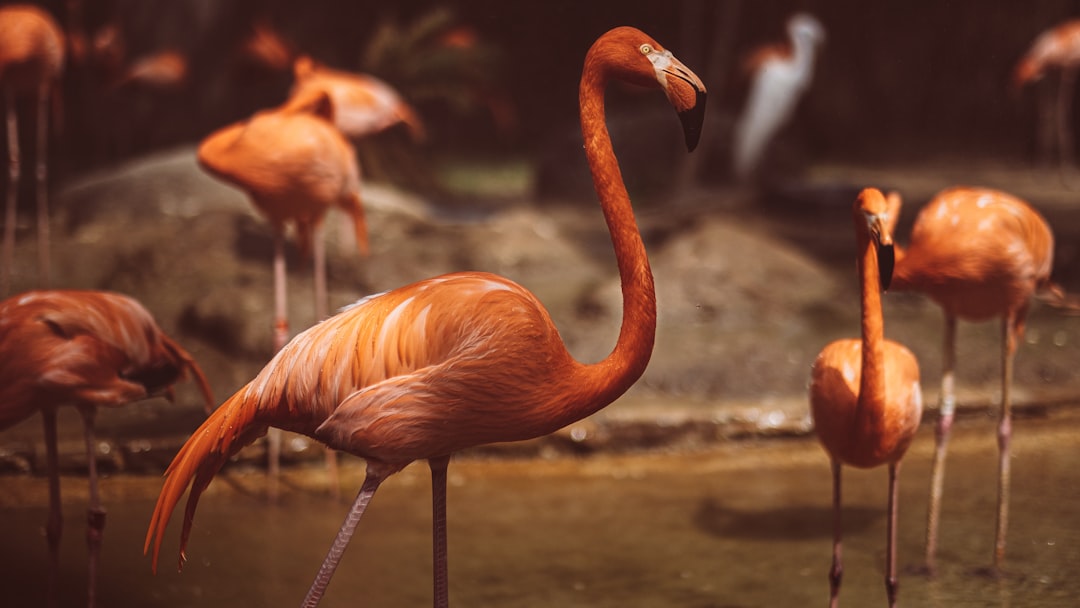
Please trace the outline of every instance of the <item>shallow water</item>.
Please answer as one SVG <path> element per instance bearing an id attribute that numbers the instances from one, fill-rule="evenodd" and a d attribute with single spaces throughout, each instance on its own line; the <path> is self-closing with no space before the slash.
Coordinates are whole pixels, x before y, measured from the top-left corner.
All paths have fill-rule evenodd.
<path id="1" fill-rule="evenodd" d="M 449 499 L 451 601 L 455 606 L 724 607 L 825 605 L 831 546 L 830 474 L 826 456 L 812 439 L 720 444 L 706 452 L 505 461 L 458 459 L 451 465 Z M 996 494 L 996 449 L 993 420 L 982 415 L 959 420 L 951 447 L 944 505 L 939 577 L 932 581 L 913 571 L 920 565 L 933 428 L 923 427 L 902 468 L 899 544 L 900 605 L 939 607 L 986 606 L 1020 608 L 1073 605 L 1080 594 L 1080 515 L 1080 470 L 1075 465 L 1080 412 L 1062 408 L 1044 418 L 1016 420 L 1013 500 L 1007 578 L 995 582 L 976 572 L 990 561 Z M 318 467 L 289 469 L 281 504 L 265 504 L 262 474 L 233 471 L 215 481 L 201 502 L 183 573 L 174 571 L 179 530 L 176 518 L 167 533 L 160 571 L 155 577 L 140 549 L 160 479 L 152 476 L 114 476 L 104 480 L 104 500 L 109 512 L 100 585 L 101 606 L 298 606 L 347 508 L 324 496 L 325 476 Z M 375 497 L 329 589 L 322 606 L 425 606 L 431 604 L 430 493 L 426 466 L 414 465 L 389 480 Z M 0 480 L 0 574 L 5 606 L 36 606 L 44 598 L 44 478 L 9 476 Z M 883 605 L 886 470 L 845 470 L 845 573 L 840 602 L 846 606 Z M 81 605 L 85 592 L 85 479 L 64 478 L 63 605 Z M 363 463 L 349 459 L 342 484 L 351 492 L 360 486 Z"/>

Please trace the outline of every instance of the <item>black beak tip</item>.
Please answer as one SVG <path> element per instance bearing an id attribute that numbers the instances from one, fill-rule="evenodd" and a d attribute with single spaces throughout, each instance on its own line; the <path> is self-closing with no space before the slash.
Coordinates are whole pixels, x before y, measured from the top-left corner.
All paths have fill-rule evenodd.
<path id="1" fill-rule="evenodd" d="M 699 143 L 704 118 L 706 95 L 705 91 L 698 91 L 695 105 L 691 108 L 685 111 L 679 112 L 679 117 L 683 127 L 688 152 L 694 151 Z"/>
<path id="2" fill-rule="evenodd" d="M 887 291 L 890 285 L 895 264 L 895 258 L 894 247 L 891 245 L 880 245 L 878 248 L 878 255 L 880 284 L 882 291 Z"/>

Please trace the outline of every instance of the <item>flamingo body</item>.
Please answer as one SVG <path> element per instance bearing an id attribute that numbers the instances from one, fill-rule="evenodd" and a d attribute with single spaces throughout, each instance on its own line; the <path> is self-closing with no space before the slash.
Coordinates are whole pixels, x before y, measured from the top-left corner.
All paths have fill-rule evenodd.
<path id="1" fill-rule="evenodd" d="M 869 402 L 859 407 L 859 389 L 861 380 L 862 340 L 846 339 L 830 343 L 819 354 L 812 368 L 811 408 L 816 433 L 829 455 L 842 463 L 860 468 L 871 468 L 900 461 L 913 439 L 921 418 L 922 403 L 917 360 L 910 350 L 896 342 L 887 339 L 883 345 L 886 401 Z"/>
<path id="2" fill-rule="evenodd" d="M 1075 67 L 1080 64 L 1080 20 L 1069 20 L 1045 31 L 1036 38 L 1014 68 L 1013 83 L 1014 87 L 1021 87 L 1043 77 L 1048 69 L 1053 68 L 1059 69 Z"/>
<path id="3" fill-rule="evenodd" d="M 1054 241 L 1052 233 L 1044 218 L 1024 201 L 1007 193 L 983 188 L 959 187 L 942 191 L 919 213 L 913 227 L 908 248 L 898 250 L 893 287 L 899 290 L 915 290 L 926 294 L 951 315 L 973 321 L 981 321 L 1001 316 L 1006 311 L 1018 312 L 1026 309 L 1032 295 L 1049 281 L 1052 268 Z"/>
<path id="4" fill-rule="evenodd" d="M 61 527 L 59 473 L 57 460 L 56 409 L 63 405 L 75 405 L 84 419 L 90 492 L 87 538 L 90 550 L 88 603 L 92 607 L 95 603 L 97 562 L 106 516 L 98 498 L 93 417 L 97 407 L 118 407 L 162 393 L 171 397 L 172 385 L 191 372 L 209 407 L 213 401 L 207 381 L 191 356 L 158 328 L 148 311 L 132 298 L 115 293 L 91 291 L 31 291 L 0 301 L 0 429 L 6 428 L 41 410 L 44 422 L 50 495 L 50 506 L 46 534 L 50 551 L 49 604 L 55 604 Z"/>
<path id="5" fill-rule="evenodd" d="M 648 260 L 606 128 L 602 96 L 612 78 L 662 89 L 681 117 L 690 150 L 697 144 L 706 90 L 698 77 L 647 35 L 633 28 L 621 27 L 602 35 L 587 53 L 579 97 L 585 151 L 616 254 L 623 291 L 623 323 L 612 353 L 599 363 L 584 365 L 571 358 L 542 304 L 527 290 L 504 278 L 484 273 L 459 273 L 433 278 L 364 300 L 296 336 L 254 380 L 231 397 L 187 442 L 171 465 L 148 530 L 144 551 L 153 543 L 155 568 L 166 524 L 187 486 L 191 485 L 181 538 L 181 563 L 198 498 L 227 457 L 273 426 L 286 427 L 367 459 L 367 477 L 303 605 L 317 605 L 365 508 L 381 481 L 413 460 L 427 457 L 432 470 L 435 606 L 448 606 L 445 509 L 446 469 L 451 452 L 489 442 L 520 440 L 545 434 L 601 409 L 626 391 L 642 374 L 651 356 L 656 324 L 655 290 Z"/>
<path id="6" fill-rule="evenodd" d="M 329 96 L 335 109 L 334 124 L 350 139 L 360 139 L 383 131 L 398 124 L 405 124 L 414 140 L 419 141 L 425 139 L 425 129 L 416 111 L 387 83 L 373 76 L 332 69 L 314 62 L 310 57 L 302 56 L 294 61 L 295 83 L 285 107 L 292 108 L 303 105 L 314 96 L 324 94 Z"/>
<path id="7" fill-rule="evenodd" d="M 330 208 L 337 207 L 352 218 L 358 247 L 366 252 L 367 235 L 360 195 L 360 174 L 353 149 L 323 116 L 302 112 L 264 111 L 257 114 L 248 120 L 225 127 L 205 138 L 198 149 L 198 161 L 207 171 L 247 192 L 255 206 L 268 218 L 280 234 L 288 224 L 294 224 L 301 249 L 309 254 L 316 229 Z"/>

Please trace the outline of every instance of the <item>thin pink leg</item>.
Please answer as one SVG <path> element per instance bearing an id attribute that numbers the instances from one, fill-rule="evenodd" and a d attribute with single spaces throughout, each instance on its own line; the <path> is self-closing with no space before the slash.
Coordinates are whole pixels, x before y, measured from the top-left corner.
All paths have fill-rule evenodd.
<path id="1" fill-rule="evenodd" d="M 838 608 L 838 597 L 843 574 L 842 561 L 842 518 L 841 495 L 841 463 L 833 458 L 832 462 L 833 484 L 833 512 L 834 518 L 833 522 L 834 534 L 832 566 L 829 573 L 830 589 L 830 608 Z"/>
<path id="2" fill-rule="evenodd" d="M 275 314 L 274 321 L 273 346 L 275 354 L 284 347 L 288 340 L 285 242 L 283 234 L 279 228 L 275 233 L 273 266 Z M 268 492 L 271 501 L 276 502 L 279 496 L 280 470 L 280 458 L 282 442 L 282 430 L 270 426 L 267 437 L 268 453 L 268 475 L 269 479 Z"/>
<path id="3" fill-rule="evenodd" d="M 39 258 L 38 283 L 40 287 L 47 288 L 51 283 L 51 275 L 49 205 L 47 187 L 48 112 L 49 90 L 47 84 L 40 89 L 37 107 L 37 137 L 36 160 L 38 246 Z"/>
<path id="4" fill-rule="evenodd" d="M 320 322 L 329 316 L 329 308 L 327 284 L 326 249 L 324 229 L 322 223 L 318 223 L 313 226 L 312 232 L 313 248 L 314 306 L 316 322 Z M 341 499 L 340 478 L 337 452 L 329 447 L 325 447 L 325 458 L 330 484 L 330 493 L 335 501 Z"/>
<path id="5" fill-rule="evenodd" d="M 20 165 L 17 120 L 14 94 L 9 90 L 5 93 L 6 109 L 8 160 L 8 182 L 4 229 L 2 260 L 0 271 L 0 296 L 6 296 L 10 291 L 14 260 L 14 249 L 18 188 L 20 173 Z"/>
<path id="6" fill-rule="evenodd" d="M 946 314 L 943 353 L 943 370 L 938 421 L 935 434 L 936 444 L 932 466 L 930 494 L 927 519 L 925 565 L 929 575 L 934 577 L 936 569 L 936 550 L 938 539 L 947 447 L 955 412 L 955 363 L 957 318 Z"/>
<path id="7" fill-rule="evenodd" d="M 888 604 L 890 608 L 896 608 L 898 590 L 898 583 L 896 567 L 897 522 L 898 492 L 898 477 L 900 462 L 889 463 L 888 517 L 886 567 L 885 585 L 887 592 Z"/>
<path id="8" fill-rule="evenodd" d="M 96 409 L 91 406 L 78 408 L 83 417 L 88 469 L 89 497 L 87 512 L 87 540 L 89 556 L 88 579 L 88 608 L 94 608 L 96 601 L 96 585 L 101 546 L 106 520 L 106 513 L 101 504 L 96 463 L 95 426 Z"/>
<path id="9" fill-rule="evenodd" d="M 44 407 L 42 412 L 46 451 L 46 456 L 49 496 L 49 510 L 46 525 L 46 535 L 49 552 L 49 569 L 47 579 L 47 606 L 56 607 L 59 599 L 57 595 L 59 580 L 59 549 L 63 524 L 62 520 L 57 441 L 57 412 L 55 407 Z"/>
<path id="10" fill-rule="evenodd" d="M 449 608 L 448 593 L 447 523 L 446 510 L 446 485 L 449 456 L 445 456 L 428 460 L 432 475 L 433 517 L 433 554 L 434 608 Z"/>
<path id="11" fill-rule="evenodd" d="M 366 508 L 376 490 L 389 474 L 380 467 L 372 467 L 369 462 L 366 478 L 323 563 L 302 604 L 302 608 L 313 608 L 318 605 Z"/>
<path id="12" fill-rule="evenodd" d="M 997 519 L 993 565 L 993 574 L 1000 576 L 1004 565 L 1010 495 L 1010 446 L 1012 433 L 1011 422 L 1011 388 L 1014 358 L 1019 332 L 1015 314 L 1007 314 L 1003 320 L 1002 343 L 1002 405 L 997 435 L 999 447 L 999 471 Z"/>

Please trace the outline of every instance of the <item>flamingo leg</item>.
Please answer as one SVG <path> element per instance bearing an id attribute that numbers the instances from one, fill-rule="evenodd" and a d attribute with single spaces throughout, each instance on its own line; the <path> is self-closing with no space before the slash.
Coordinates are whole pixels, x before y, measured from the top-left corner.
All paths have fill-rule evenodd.
<path id="1" fill-rule="evenodd" d="M 319 570 L 302 604 L 302 608 L 313 608 L 318 605 L 332 577 L 357 526 L 373 495 L 379 486 L 392 471 L 388 471 L 383 467 L 374 467 L 369 463 L 366 477 L 358 494 Z"/>
<path id="2" fill-rule="evenodd" d="M 842 520 L 841 497 L 841 462 L 833 458 L 832 462 L 833 486 L 833 524 L 834 534 L 832 566 L 829 572 L 830 590 L 830 608 L 838 608 L 838 597 L 843 574 L 842 561 Z"/>
<path id="3" fill-rule="evenodd" d="M 93 608 L 96 602 L 96 584 L 100 552 L 106 520 L 106 513 L 101 504 L 100 498 L 96 460 L 95 427 L 96 408 L 90 406 L 78 408 L 83 417 L 88 469 L 89 497 L 87 512 L 87 540 L 89 555 L 88 580 L 88 608 Z"/>
<path id="4" fill-rule="evenodd" d="M 316 322 L 320 322 L 329 316 L 329 306 L 327 286 L 326 244 L 324 231 L 321 223 L 317 223 L 312 228 L 313 246 L 314 307 Z M 328 446 L 325 449 L 325 457 L 330 483 L 330 494 L 336 502 L 341 499 L 340 478 L 337 452 Z"/>
<path id="5" fill-rule="evenodd" d="M 49 497 L 49 509 L 46 526 L 46 536 L 49 553 L 49 569 L 47 579 L 47 606 L 55 607 L 58 600 L 57 596 L 59 573 L 59 549 L 63 524 L 62 520 L 56 425 L 57 412 L 55 407 L 44 407 L 42 411 L 45 442 Z"/>
<path id="6" fill-rule="evenodd" d="M 11 285 L 11 276 L 13 269 L 15 229 L 17 205 L 18 185 L 20 174 L 20 165 L 16 108 L 14 94 L 8 89 L 5 94 L 8 152 L 8 183 L 5 215 L 2 268 L 0 268 L 0 295 L 8 295 Z"/>
<path id="7" fill-rule="evenodd" d="M 889 463 L 888 520 L 887 536 L 886 573 L 885 583 L 889 608 L 895 608 L 898 594 L 898 583 L 896 567 L 897 522 L 898 492 L 898 477 L 900 462 Z"/>
<path id="8" fill-rule="evenodd" d="M 1022 326 L 1017 321 L 1017 314 L 1011 313 L 1005 315 L 1003 322 L 1002 351 L 1002 405 L 997 435 L 999 450 L 999 471 L 997 519 L 993 565 L 994 575 L 1000 575 L 1004 563 L 1008 522 L 1008 512 L 1010 496 L 1010 446 L 1012 433 L 1011 422 L 1011 388 L 1014 359 L 1018 337 L 1022 331 Z"/>
<path id="9" fill-rule="evenodd" d="M 46 288 L 50 286 L 51 278 L 49 207 L 47 187 L 47 163 L 48 117 L 49 85 L 45 83 L 40 90 L 37 105 L 37 136 L 36 159 L 38 247 L 39 259 L 39 285 Z"/>
<path id="10" fill-rule="evenodd" d="M 940 517 L 941 501 L 944 481 L 947 446 L 955 413 L 955 371 L 957 318 L 946 313 L 943 354 L 943 368 L 939 415 L 935 435 L 936 443 L 931 476 L 930 499 L 927 520 L 926 547 L 926 569 L 932 577 L 935 573 L 935 563 Z"/>
<path id="11" fill-rule="evenodd" d="M 449 608 L 448 593 L 447 525 L 446 510 L 446 485 L 449 456 L 445 456 L 428 460 L 432 475 L 433 517 L 433 555 L 434 585 L 434 608 Z"/>
<path id="12" fill-rule="evenodd" d="M 286 270 L 285 243 L 283 231 L 279 228 L 275 230 L 274 243 L 273 271 L 275 311 L 273 333 L 273 348 L 275 353 L 279 352 L 288 341 L 287 299 L 286 284 L 287 275 Z M 269 427 L 267 435 L 268 481 L 268 495 L 271 502 L 276 502 L 279 496 L 280 468 L 280 457 L 283 438 L 281 430 L 275 427 Z"/>

